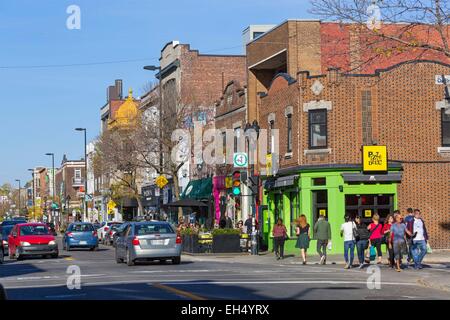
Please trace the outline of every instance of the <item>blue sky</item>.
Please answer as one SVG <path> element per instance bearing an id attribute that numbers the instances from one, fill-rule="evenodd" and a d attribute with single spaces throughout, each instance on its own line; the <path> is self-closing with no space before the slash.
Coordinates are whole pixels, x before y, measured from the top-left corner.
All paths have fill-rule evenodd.
<path id="1" fill-rule="evenodd" d="M 278 24 L 289 18 L 308 18 L 308 0 L 191 0 L 187 1 L 133 0 L 16 0 L 0 2 L 0 91 L 2 96 L 0 130 L 1 137 L 0 182 L 12 182 L 16 179 L 29 180 L 28 168 L 41 165 L 50 166 L 50 158 L 43 154 L 54 151 L 58 165 L 65 153 L 72 159 L 83 157 L 83 142 L 81 133 L 73 131 L 75 127 L 87 127 L 89 140 L 95 138 L 99 132 L 99 109 L 105 103 L 107 86 L 113 84 L 115 79 L 123 79 L 125 94 L 131 86 L 136 96 L 140 95 L 146 82 L 154 79 L 154 74 L 141 69 L 143 65 L 157 63 L 161 48 L 170 40 L 178 40 L 205 53 L 242 54 L 242 30 L 250 24 Z M 81 8 L 81 30 L 70 30 L 66 29 L 67 7 L 74 4 Z M 58 68 L 21 68 L 28 66 L 59 65 L 128 60 L 148 59 L 134 62 Z"/>

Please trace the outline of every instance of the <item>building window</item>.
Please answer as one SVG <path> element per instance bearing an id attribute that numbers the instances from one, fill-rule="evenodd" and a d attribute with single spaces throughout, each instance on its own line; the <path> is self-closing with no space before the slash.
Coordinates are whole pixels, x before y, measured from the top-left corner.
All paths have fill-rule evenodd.
<path id="1" fill-rule="evenodd" d="M 236 127 L 234 130 L 234 152 L 236 153 L 238 152 L 239 144 L 240 133 L 241 129 L 240 127 Z"/>
<path id="2" fill-rule="evenodd" d="M 288 114 L 287 117 L 287 151 L 288 153 L 292 152 L 292 114 Z"/>
<path id="3" fill-rule="evenodd" d="M 313 223 L 312 225 L 314 226 L 318 219 L 320 215 L 321 215 L 325 216 L 328 220 L 328 195 L 327 190 L 319 190 L 315 191 L 312 191 L 313 204 Z"/>
<path id="4" fill-rule="evenodd" d="M 253 32 L 253 39 L 257 39 L 258 38 L 264 34 L 264 32 Z"/>
<path id="5" fill-rule="evenodd" d="M 326 178 L 313 178 L 312 181 L 313 186 L 325 186 L 326 184 Z"/>
<path id="6" fill-rule="evenodd" d="M 81 179 L 81 170 L 79 169 L 75 169 L 74 172 L 74 178 L 78 180 L 79 179 Z"/>
<path id="7" fill-rule="evenodd" d="M 445 111 L 445 109 L 441 109 L 442 115 L 441 113 L 442 129 L 442 146 L 445 147 L 450 147 L 450 114 L 446 114 Z"/>
<path id="8" fill-rule="evenodd" d="M 372 102 L 371 91 L 362 91 L 361 101 L 362 111 L 362 123 L 363 143 L 365 145 L 371 145 L 372 143 Z"/>
<path id="9" fill-rule="evenodd" d="M 275 137 L 273 132 L 274 128 L 274 120 L 271 120 L 269 124 L 270 132 L 270 138 L 269 153 L 272 154 L 275 150 Z"/>
<path id="10" fill-rule="evenodd" d="M 309 111 L 309 149 L 320 148 L 327 148 L 327 109 L 320 109 L 318 110 L 313 110 Z"/>

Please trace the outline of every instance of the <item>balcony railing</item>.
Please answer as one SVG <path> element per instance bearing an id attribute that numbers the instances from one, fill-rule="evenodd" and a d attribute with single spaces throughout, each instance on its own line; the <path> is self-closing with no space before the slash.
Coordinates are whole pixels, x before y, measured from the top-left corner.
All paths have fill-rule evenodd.
<path id="1" fill-rule="evenodd" d="M 84 186 L 84 178 L 74 178 L 76 177 L 72 178 L 72 186 L 76 187 L 79 186 Z"/>

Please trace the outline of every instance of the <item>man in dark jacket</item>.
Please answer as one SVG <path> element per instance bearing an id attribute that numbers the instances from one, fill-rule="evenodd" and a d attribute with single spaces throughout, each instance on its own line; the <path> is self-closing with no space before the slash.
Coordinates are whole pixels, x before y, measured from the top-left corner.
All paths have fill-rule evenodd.
<path id="1" fill-rule="evenodd" d="M 329 223 L 325 218 L 325 215 L 321 214 L 318 220 L 314 226 L 314 237 L 317 241 L 317 251 L 320 256 L 320 264 L 326 264 L 327 252 L 327 246 L 331 238 L 331 227 Z"/>

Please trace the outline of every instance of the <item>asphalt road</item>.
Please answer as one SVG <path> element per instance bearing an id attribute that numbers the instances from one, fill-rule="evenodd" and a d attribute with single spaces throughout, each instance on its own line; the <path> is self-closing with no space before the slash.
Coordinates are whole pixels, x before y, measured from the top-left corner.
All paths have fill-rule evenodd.
<path id="1" fill-rule="evenodd" d="M 118 300 L 160 299 L 181 300 L 226 299 L 239 300 L 296 299 L 356 299 L 360 300 L 395 299 L 450 299 L 450 292 L 423 287 L 412 277 L 414 270 L 408 270 L 399 274 L 385 267 L 381 268 L 381 289 L 368 289 L 367 280 L 370 275 L 364 270 L 343 270 L 341 266 L 335 265 L 320 266 L 316 265 L 290 265 L 238 263 L 229 258 L 216 261 L 205 261 L 197 257 L 183 256 L 181 265 L 173 265 L 169 262 L 163 265 L 158 262 L 144 263 L 131 267 L 114 262 L 114 248 L 101 245 L 99 251 L 93 252 L 83 250 L 66 252 L 61 250 L 59 259 L 32 258 L 21 261 L 5 259 L 5 264 L 0 265 L 0 282 L 6 287 L 8 299 L 17 300 L 107 300 L 111 299 Z M 70 290 L 67 286 L 69 266 L 78 266 L 81 272 L 81 289 Z M 448 277 L 450 270 L 434 270 L 429 272 L 438 272 Z M 70 285 L 76 283 L 69 280 Z"/>

